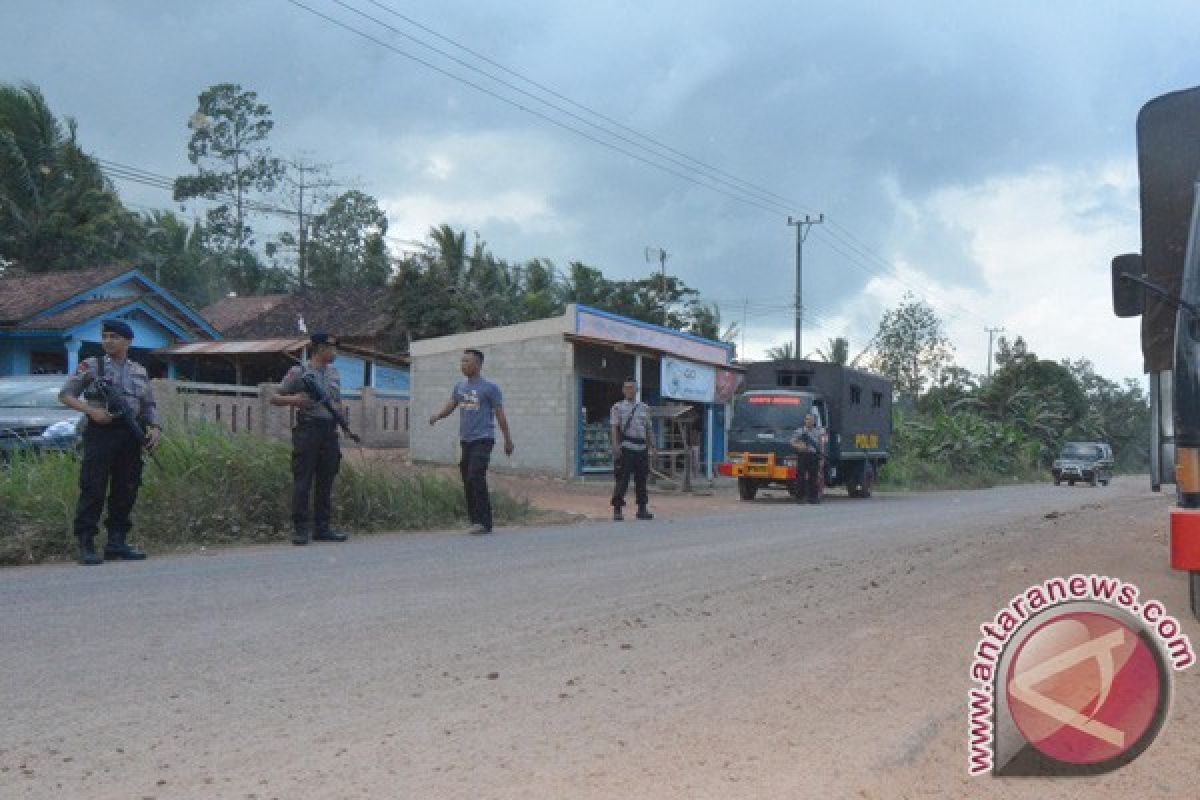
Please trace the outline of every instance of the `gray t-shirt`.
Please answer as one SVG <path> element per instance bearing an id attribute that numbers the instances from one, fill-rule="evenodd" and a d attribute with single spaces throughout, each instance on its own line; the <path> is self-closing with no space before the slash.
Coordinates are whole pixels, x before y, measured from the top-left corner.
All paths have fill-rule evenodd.
<path id="1" fill-rule="evenodd" d="M 459 381 L 453 389 L 453 395 L 460 413 L 460 440 L 467 442 L 495 438 L 494 411 L 503 408 L 502 392 L 497 385 L 483 378 Z"/>

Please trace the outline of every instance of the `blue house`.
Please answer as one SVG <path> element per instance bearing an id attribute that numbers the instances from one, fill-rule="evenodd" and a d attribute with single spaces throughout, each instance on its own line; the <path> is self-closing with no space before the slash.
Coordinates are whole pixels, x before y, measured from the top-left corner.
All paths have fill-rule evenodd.
<path id="1" fill-rule="evenodd" d="M 154 352 L 182 343 L 220 340 L 218 331 L 200 315 L 134 267 L 116 266 L 92 269 L 38 273 L 20 273 L 0 278 L 0 376 L 45 373 L 73 373 L 81 359 L 100 354 L 101 326 L 103 319 L 115 317 L 125 320 L 135 332 L 131 356 L 145 365 L 153 377 L 166 377 L 168 364 Z"/>

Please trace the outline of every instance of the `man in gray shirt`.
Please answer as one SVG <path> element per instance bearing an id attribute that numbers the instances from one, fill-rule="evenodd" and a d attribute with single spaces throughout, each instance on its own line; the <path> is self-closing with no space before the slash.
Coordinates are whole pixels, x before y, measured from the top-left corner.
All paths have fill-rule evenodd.
<path id="1" fill-rule="evenodd" d="M 492 532 L 493 520 L 486 475 L 495 441 L 495 425 L 499 426 L 504 438 L 505 455 L 511 455 L 514 449 L 499 387 L 480 375 L 485 355 L 477 349 L 466 349 L 461 357 L 460 367 L 465 379 L 456 384 L 446 405 L 438 412 L 430 416 L 428 423 L 432 426 L 458 408 L 460 412 L 460 473 L 463 480 L 468 516 L 472 526 L 470 532 L 474 534 L 487 534 Z"/>
<path id="2" fill-rule="evenodd" d="M 638 508 L 636 518 L 640 520 L 654 519 L 647 507 L 648 499 L 647 485 L 649 469 L 649 460 L 652 444 L 652 431 L 648 406 L 636 400 L 637 384 L 632 378 L 624 382 L 622 389 L 624 399 L 613 405 L 610 414 L 610 429 L 614 468 L 615 485 L 611 503 L 613 507 L 613 519 L 619 521 L 624 519 L 622 511 L 630 477 L 634 479 L 636 500 Z"/>

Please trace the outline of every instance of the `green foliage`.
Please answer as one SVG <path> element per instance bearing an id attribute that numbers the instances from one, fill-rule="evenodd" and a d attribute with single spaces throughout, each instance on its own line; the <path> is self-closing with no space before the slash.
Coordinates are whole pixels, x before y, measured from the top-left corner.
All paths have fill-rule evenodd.
<path id="1" fill-rule="evenodd" d="M 147 462 L 134 518 L 136 542 L 154 552 L 285 540 L 290 534 L 290 448 L 284 443 L 246 435 L 231 436 L 203 426 L 188 433 L 172 432 L 157 451 L 161 468 Z M 78 461 L 68 457 L 50 456 L 42 458 L 18 457 L 10 468 L 0 470 L 0 564 L 21 564 L 73 557 L 76 550 L 71 528 L 78 491 Z M 400 478 L 372 468 L 358 467 L 344 462 L 335 485 L 334 512 L 337 525 L 359 532 L 381 530 L 424 530 L 452 525 L 465 519 L 465 503 L 460 482 L 435 473 Z M 493 493 L 496 518 L 508 522 L 524 520 L 532 514 L 528 504 L 501 493 Z"/>
<path id="2" fill-rule="evenodd" d="M 282 163 L 272 156 L 266 140 L 274 125 L 269 107 L 258 102 L 257 94 L 236 84 L 225 83 L 212 86 L 198 96 L 198 109 L 189 122 L 192 134 L 188 144 L 188 160 L 197 167 L 197 174 L 176 177 L 173 197 L 177 202 L 201 196 L 219 204 L 206 212 L 206 244 L 225 255 L 221 262 L 229 288 L 246 295 L 276 287 L 266 285 L 278 282 L 279 276 L 271 274 L 252 250 L 254 239 L 246 218 L 262 206 L 254 200 L 274 189 L 283 171 Z"/>
<path id="3" fill-rule="evenodd" d="M 31 84 L 19 86 L 0 84 L 0 262 L 11 262 L 30 272 L 77 268 L 133 258 L 141 232 L 137 217 L 125 209 L 94 158 L 84 153 L 76 141 L 76 125 L 71 118 L 62 123 L 49 108 L 41 92 Z"/>
<path id="4" fill-rule="evenodd" d="M 352 286 L 385 286 L 391 270 L 384 241 L 388 226 L 386 215 L 379 207 L 375 198 L 360 191 L 352 190 L 339 195 L 324 212 L 312 218 L 312 231 L 307 250 L 307 268 L 310 285 L 315 288 L 334 288 Z"/>
<path id="5" fill-rule="evenodd" d="M 950 411 L 940 410 L 931 414 L 917 414 L 907 418 L 896 415 L 892 445 L 892 457 L 881 473 L 881 485 L 894 488 L 977 488 L 1008 482 L 1038 479 L 1040 442 L 1025 434 L 1018 426 L 990 419 L 976 412 L 960 408 Z"/>
<path id="6" fill-rule="evenodd" d="M 780 345 L 769 348 L 765 354 L 767 360 L 789 360 L 795 357 L 794 342 L 788 341 Z"/>
<path id="7" fill-rule="evenodd" d="M 663 324 L 664 308 L 667 326 L 681 331 L 713 331 L 719 324 L 719 311 L 700 302 L 698 293 L 674 276 L 655 275 L 637 280 L 608 280 L 598 269 L 572 261 L 564 275 L 547 259 L 535 259 L 517 265 L 496 257 L 480 239 L 468 250 L 465 233 L 444 225 L 431 229 L 427 248 L 398 261 L 393 282 L 393 309 L 407 341 L 522 322 L 560 314 L 568 303 L 580 303 L 650 323 Z"/>
<path id="8" fill-rule="evenodd" d="M 926 385 L 932 384 L 943 367 L 950 364 L 954 348 L 943 332 L 941 320 L 927 303 L 917 300 L 907 293 L 898 307 L 885 312 L 873 341 L 874 351 L 873 368 L 892 380 L 896 394 L 916 399 L 921 395 Z"/>
<path id="9" fill-rule="evenodd" d="M 843 337 L 835 337 L 828 340 L 825 348 L 818 348 L 816 352 L 819 358 L 823 361 L 834 364 L 845 365 L 849 363 L 849 342 L 847 338 Z"/>

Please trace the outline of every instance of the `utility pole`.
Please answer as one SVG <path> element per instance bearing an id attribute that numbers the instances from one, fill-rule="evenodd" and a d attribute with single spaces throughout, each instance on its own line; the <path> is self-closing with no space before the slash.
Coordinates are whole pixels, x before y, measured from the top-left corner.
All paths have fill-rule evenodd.
<path id="1" fill-rule="evenodd" d="M 658 259 L 660 267 L 660 302 L 662 306 L 662 315 L 663 313 L 662 325 L 666 328 L 668 320 L 668 310 L 666 297 L 665 263 L 669 255 L 665 250 L 655 247 L 645 247 L 645 257 L 647 262 L 651 263 L 653 259 Z"/>
<path id="2" fill-rule="evenodd" d="M 1005 328 L 1001 327 L 993 328 L 985 327 L 984 331 L 988 333 L 989 339 L 987 362 L 987 377 L 990 382 L 992 375 L 993 335 L 1005 332 Z"/>
<path id="3" fill-rule="evenodd" d="M 802 347 L 803 308 L 802 279 L 803 244 L 813 224 L 823 224 L 824 216 L 822 212 L 816 219 L 806 214 L 804 219 L 793 219 L 789 214 L 788 221 L 788 226 L 795 226 L 797 230 L 796 243 L 796 279 L 795 302 L 795 350 L 794 357 L 798 359 L 803 358 Z"/>

